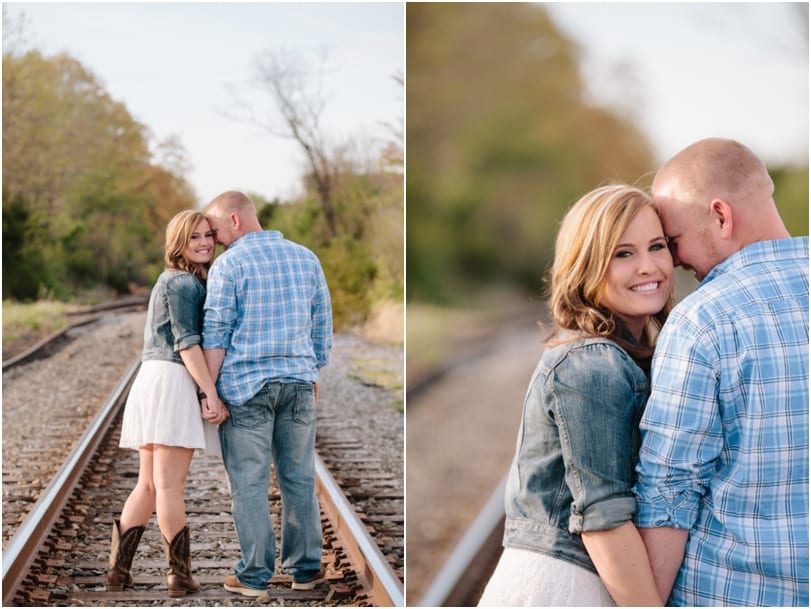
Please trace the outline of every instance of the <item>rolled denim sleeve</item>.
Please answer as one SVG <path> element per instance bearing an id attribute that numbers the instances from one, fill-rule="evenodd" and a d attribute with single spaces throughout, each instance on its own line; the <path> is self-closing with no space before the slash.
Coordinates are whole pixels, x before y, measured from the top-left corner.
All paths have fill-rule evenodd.
<path id="1" fill-rule="evenodd" d="M 203 325 L 203 337 L 202 344 L 204 349 L 229 349 L 231 345 L 231 339 L 237 319 L 238 312 L 234 276 L 234 270 L 227 268 L 222 259 L 218 259 L 210 269 L 207 282 L 207 293 L 204 306 Z"/>
<path id="2" fill-rule="evenodd" d="M 330 293 L 320 263 L 316 269 L 316 286 L 312 309 L 312 338 L 317 368 L 323 368 L 329 364 L 329 357 L 333 339 L 333 324 Z"/>
<path id="3" fill-rule="evenodd" d="M 716 402 L 718 370 L 713 363 L 718 361 L 718 349 L 704 329 L 675 316 L 660 334 L 653 365 L 652 393 L 640 425 L 642 441 L 637 468 L 637 482 L 634 490 L 638 501 L 637 525 L 641 527 L 665 527 L 690 529 L 696 520 L 702 496 L 706 493 L 724 446 L 722 421 Z M 716 326 L 725 323 L 720 318 L 710 322 Z"/>
<path id="4" fill-rule="evenodd" d="M 556 368 L 553 382 L 554 410 L 560 432 L 565 466 L 565 477 L 573 498 L 569 523 L 570 533 L 613 529 L 632 520 L 636 509 L 636 503 L 633 492 L 635 456 L 632 427 L 635 423 L 635 411 L 646 390 L 644 375 L 619 348 L 604 344 L 587 345 L 560 363 Z"/>
<path id="5" fill-rule="evenodd" d="M 202 306 L 204 295 L 202 287 L 191 274 L 185 273 L 177 276 L 168 282 L 166 286 L 167 307 L 174 341 L 174 350 L 178 352 L 201 343 L 201 320 Z"/>

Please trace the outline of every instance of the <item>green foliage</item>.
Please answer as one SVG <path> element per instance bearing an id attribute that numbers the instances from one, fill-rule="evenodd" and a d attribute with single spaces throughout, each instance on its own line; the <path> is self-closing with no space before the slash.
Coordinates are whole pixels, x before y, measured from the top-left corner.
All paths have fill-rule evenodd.
<path id="1" fill-rule="evenodd" d="M 331 239 L 322 209 L 315 194 L 311 193 L 292 203 L 283 203 L 277 200 L 267 202 L 260 196 L 252 193 L 262 227 L 281 231 L 285 237 L 312 249 L 320 258 L 331 293 L 336 328 L 363 323 L 375 302 L 388 298 L 402 300 L 403 288 L 402 173 L 381 171 L 380 173 L 366 174 L 343 173 L 334 194 L 339 212 L 337 216 L 341 232 Z"/>
<path id="2" fill-rule="evenodd" d="M 2 204 L 3 216 L 3 299 L 13 297 L 23 300 L 29 300 L 37 298 L 41 285 L 52 284 L 51 275 L 45 260 L 45 254 L 38 246 L 45 241 L 41 223 L 37 221 L 21 196 L 7 197 L 4 187 Z"/>
<path id="3" fill-rule="evenodd" d="M 47 294 L 61 299 L 76 294 L 80 288 L 103 284 L 125 293 L 132 283 L 150 284 L 162 259 L 162 239 L 168 219 L 179 210 L 194 206 L 193 194 L 183 178 L 152 162 L 146 128 L 133 120 L 123 105 L 111 99 L 89 71 L 77 61 L 65 55 L 44 58 L 37 50 L 21 53 L 5 52 L 3 56 L 3 297 L 28 300 Z"/>
<path id="4" fill-rule="evenodd" d="M 769 172 L 775 184 L 775 192 L 774 196 L 775 202 L 788 231 L 793 236 L 809 235 L 809 170 L 807 166 L 802 168 L 792 167 L 770 168 Z"/>
<path id="5" fill-rule="evenodd" d="M 44 333 L 51 333 L 59 330 L 68 325 L 69 321 L 67 315 L 68 305 L 50 300 L 43 300 L 30 304 L 25 304 L 4 300 L 2 306 L 2 339 L 4 349 L 21 338 L 31 334 L 40 335 Z"/>
<path id="6" fill-rule="evenodd" d="M 480 287 L 500 281 L 538 288 L 541 274 L 551 255 L 556 227 L 566 209 L 583 193 L 613 178 L 634 182 L 654 166 L 649 146 L 634 126 L 607 111 L 589 106 L 583 99 L 583 88 L 578 72 L 576 47 L 559 33 L 541 6 L 515 3 L 448 4 L 416 3 L 407 5 L 407 230 L 408 299 L 449 303 L 467 300 Z"/>

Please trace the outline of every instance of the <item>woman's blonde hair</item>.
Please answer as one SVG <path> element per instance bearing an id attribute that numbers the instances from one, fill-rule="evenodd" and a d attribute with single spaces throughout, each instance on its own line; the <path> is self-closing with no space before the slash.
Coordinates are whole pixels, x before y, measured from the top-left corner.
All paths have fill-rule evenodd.
<path id="1" fill-rule="evenodd" d="M 617 342 L 636 358 L 649 357 L 652 351 L 655 335 L 672 307 L 672 297 L 667 301 L 663 310 L 651 316 L 641 345 L 634 345 L 623 338 L 626 334 L 624 327 L 609 310 L 599 305 L 605 286 L 605 278 L 617 244 L 630 223 L 643 208 L 653 205 L 651 197 L 639 188 L 623 184 L 612 184 L 597 188 L 584 196 L 571 207 L 563 219 L 556 239 L 554 262 L 551 270 L 549 307 L 553 320 L 562 328 L 581 331 L 589 335 L 608 337 Z"/>
<path id="2" fill-rule="evenodd" d="M 194 274 L 205 284 L 210 263 L 195 263 L 188 260 L 183 256 L 183 251 L 189 243 L 194 230 L 202 220 L 206 220 L 206 216 L 202 212 L 195 210 L 185 210 L 177 214 L 169 221 L 166 231 L 165 253 L 164 260 L 167 269 L 184 271 Z"/>

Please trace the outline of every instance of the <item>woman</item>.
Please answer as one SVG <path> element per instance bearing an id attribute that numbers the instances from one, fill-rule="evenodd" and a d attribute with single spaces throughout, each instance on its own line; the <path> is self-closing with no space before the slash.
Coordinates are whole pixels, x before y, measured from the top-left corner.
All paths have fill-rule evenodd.
<path id="1" fill-rule="evenodd" d="M 140 463 L 138 482 L 125 503 L 119 521 L 114 522 L 107 585 L 109 591 L 120 591 L 126 586 L 132 586 L 130 567 L 138 544 L 152 513 L 156 511 L 168 564 L 167 581 L 170 596 L 180 596 L 200 590 L 200 584 L 191 576 L 189 530 L 185 523 L 184 486 L 194 450 L 199 448 L 219 452 L 216 426 L 229 415 L 218 396 L 200 347 L 201 339 L 202 309 L 205 298 L 205 280 L 214 250 L 214 236 L 205 217 L 200 211 L 189 210 L 178 213 L 167 225 L 165 252 L 165 270 L 159 277 L 151 293 L 145 328 L 141 367 L 130 391 L 125 409 L 120 446 L 139 449 Z"/>
<path id="2" fill-rule="evenodd" d="M 504 553 L 479 603 L 483 606 L 587 606 L 624 605 L 661 606 L 643 542 L 633 523 L 635 501 L 632 491 L 636 459 L 640 443 L 638 425 L 649 393 L 648 374 L 656 334 L 671 307 L 673 263 L 661 224 L 648 194 L 624 184 L 597 188 L 579 200 L 565 216 L 558 235 L 551 277 L 550 311 L 556 326 L 531 380 L 525 401 L 516 454 L 506 483 Z"/>

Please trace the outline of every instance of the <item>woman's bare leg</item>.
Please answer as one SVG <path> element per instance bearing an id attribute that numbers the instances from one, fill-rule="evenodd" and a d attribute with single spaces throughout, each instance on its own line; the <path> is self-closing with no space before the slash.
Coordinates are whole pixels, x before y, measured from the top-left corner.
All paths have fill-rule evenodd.
<path id="1" fill-rule="evenodd" d="M 167 446 L 155 444 L 154 448 L 153 475 L 156 493 L 156 509 L 159 528 L 166 539 L 171 541 L 174 537 L 185 525 L 185 512 L 184 493 L 185 481 L 195 449 L 173 446 Z"/>
<path id="2" fill-rule="evenodd" d="M 125 503 L 120 516 L 120 528 L 121 534 L 133 526 L 146 526 L 156 506 L 156 489 L 153 478 L 153 445 L 149 444 L 139 449 L 139 474 L 137 483 Z"/>

